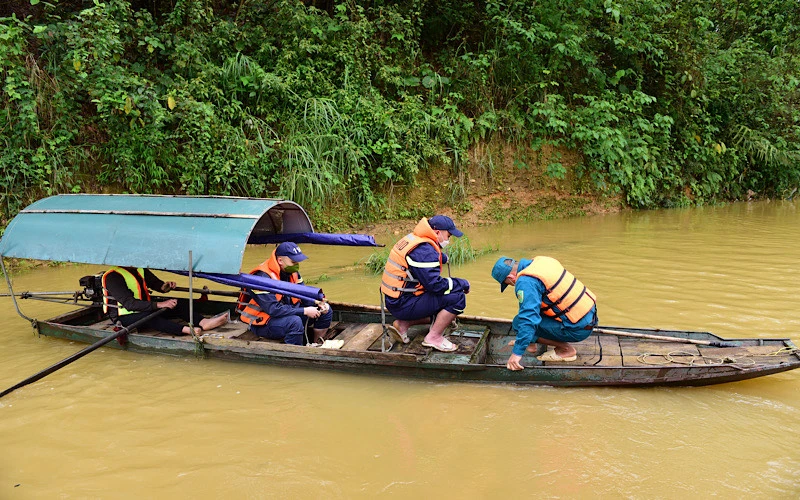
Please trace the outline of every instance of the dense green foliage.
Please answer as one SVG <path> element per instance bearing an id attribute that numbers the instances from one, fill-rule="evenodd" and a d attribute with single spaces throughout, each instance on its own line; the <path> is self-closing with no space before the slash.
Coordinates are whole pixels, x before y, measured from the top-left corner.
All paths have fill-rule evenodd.
<path id="1" fill-rule="evenodd" d="M 10 0 L 0 14 L 0 96 L 0 198 L 5 219 L 40 195 L 74 191 L 117 191 L 290 197 L 315 209 L 337 200 L 374 214 L 383 210 L 382 189 L 392 183 L 412 183 L 418 171 L 433 163 L 450 165 L 455 174 L 467 167 L 467 150 L 478 143 L 498 139 L 536 150 L 547 144 L 580 151 L 584 162 L 575 171 L 592 190 L 622 195 L 635 207 L 674 206 L 737 198 L 749 189 L 764 196 L 784 196 L 800 185 L 800 11 L 796 0 L 753 0 L 617 2 L 613 0 L 488 0 L 316 1 L 314 6 L 291 0 L 104 0 Z M 551 160 L 547 174 L 563 178 L 566 166 Z"/>

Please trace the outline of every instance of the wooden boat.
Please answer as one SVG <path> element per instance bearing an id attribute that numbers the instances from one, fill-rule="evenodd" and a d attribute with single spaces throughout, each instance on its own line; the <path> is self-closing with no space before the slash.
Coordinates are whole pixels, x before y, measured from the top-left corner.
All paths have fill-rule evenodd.
<path id="1" fill-rule="evenodd" d="M 295 346 L 256 337 L 238 320 L 200 336 L 172 336 L 144 329 L 135 330 L 106 345 L 130 351 L 193 356 L 278 365 L 438 380 L 560 386 L 707 385 L 748 379 L 800 368 L 800 354 L 790 339 L 747 339 L 725 340 L 706 332 L 672 331 L 602 327 L 576 346 L 578 354 L 576 362 L 541 362 L 535 358 L 540 352 L 526 354 L 522 362 L 527 369 L 513 372 L 505 368 L 515 334 L 508 319 L 460 316 L 458 326 L 449 329 L 448 336 L 459 350 L 447 354 L 421 345 L 426 327 L 412 327 L 409 344 L 394 343 L 384 326 L 394 319 L 376 306 L 330 302 L 335 318 L 326 338 L 341 341 L 341 349 Z M 234 289 L 227 291 L 196 290 L 192 286 L 192 277 L 201 273 L 238 273 L 245 243 L 263 242 L 275 237 L 296 240 L 307 237 L 311 224 L 301 207 L 285 200 L 247 200 L 254 210 L 231 211 L 238 198 L 224 198 L 217 210 L 209 208 L 218 198 L 162 197 L 92 197 L 88 195 L 70 195 L 45 199 L 22 212 L 9 226 L 0 243 L 0 256 L 144 267 L 182 272 L 189 275 L 188 297 L 179 298 L 200 314 L 235 313 L 235 299 L 207 300 L 208 295 L 236 295 Z M 95 344 L 114 335 L 114 326 L 102 312 L 97 289 L 89 286 L 65 298 L 69 301 L 91 303 L 57 317 L 39 322 L 20 313 L 42 335 Z M 107 234 L 120 234 L 119 238 L 107 237 L 101 246 L 85 252 L 80 249 L 99 225 Z M 57 248 L 43 244 L 31 231 L 62 231 Z M 180 243 L 179 251 L 153 255 L 165 236 Z M 47 295 L 25 292 L 18 297 L 48 299 Z M 148 211 L 131 209 L 132 203 L 152 206 Z M 194 293 L 205 293 L 204 300 L 195 300 Z M 135 239 L 134 249 L 124 243 Z M 227 252 L 219 252 L 219 245 L 227 246 Z M 191 205 L 200 203 L 204 213 Z M 175 203 L 188 205 L 179 211 Z"/>
<path id="2" fill-rule="evenodd" d="M 115 343 L 107 344 L 132 351 L 192 356 L 400 377 L 414 377 L 441 380 L 559 386 L 707 385 L 747 379 L 800 368 L 800 358 L 793 343 L 787 339 L 738 339 L 732 343 L 709 333 L 697 332 L 626 329 L 621 333 L 630 333 L 674 337 L 674 342 L 610 334 L 591 335 L 586 341 L 576 344 L 578 359 L 570 363 L 542 363 L 535 358 L 538 353 L 526 355 L 523 359 L 524 371 L 510 371 L 505 367 L 515 335 L 510 320 L 463 316 L 447 337 L 460 347 L 454 353 L 444 353 L 420 345 L 426 329 L 421 326 L 411 327 L 409 344 L 395 343 L 383 332 L 380 307 L 332 302 L 334 321 L 327 338 L 345 341 L 340 349 L 295 346 L 255 337 L 243 323 L 232 322 L 196 339 L 188 336 L 175 337 L 152 331 L 141 331 L 129 334 L 125 346 Z M 98 308 L 86 307 L 73 312 L 36 324 L 40 334 L 93 344 L 113 331 L 109 320 L 100 314 Z M 213 314 L 234 308 L 230 301 L 195 301 L 198 312 Z M 737 345 L 732 347 L 715 347 L 712 343 Z"/>

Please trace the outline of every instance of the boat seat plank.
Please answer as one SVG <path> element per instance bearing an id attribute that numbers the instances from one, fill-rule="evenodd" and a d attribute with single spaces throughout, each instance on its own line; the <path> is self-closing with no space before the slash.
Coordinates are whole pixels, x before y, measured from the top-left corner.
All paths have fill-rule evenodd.
<path id="1" fill-rule="evenodd" d="M 408 344 L 398 343 L 391 347 L 391 352 L 395 352 L 423 356 L 425 362 L 448 364 L 482 364 L 486 357 L 486 346 L 489 335 L 489 329 L 481 325 L 462 325 L 457 328 L 448 331 L 445 335 L 459 348 L 455 351 L 447 353 L 422 345 L 425 335 L 421 334 L 413 336 Z M 381 340 L 380 335 L 369 348 L 370 351 L 381 351 Z"/>
<path id="2" fill-rule="evenodd" d="M 338 326 L 343 327 L 334 337 L 335 340 L 340 340 L 344 341 L 344 344 L 348 344 L 356 335 L 369 325 L 369 323 L 362 323 L 358 322 L 354 323 L 343 322 Z"/>
<path id="3" fill-rule="evenodd" d="M 342 350 L 353 351 L 365 351 L 383 334 L 383 328 L 381 324 L 377 323 L 371 323 L 366 325 L 360 324 L 361 328 L 342 346 Z"/>
<path id="4" fill-rule="evenodd" d="M 623 361 L 622 365 L 627 367 L 636 366 L 651 366 L 665 364 L 673 364 L 664 357 L 669 355 L 679 362 L 702 364 L 706 363 L 696 345 L 679 342 L 657 342 L 619 338 Z"/>
<path id="5" fill-rule="evenodd" d="M 526 352 L 523 356 L 521 363 L 525 366 L 534 366 L 538 365 L 555 366 L 593 366 L 601 361 L 601 350 L 598 338 L 597 336 L 591 336 L 581 342 L 572 343 L 577 352 L 577 360 L 568 363 L 560 362 L 542 362 L 536 358 L 545 352 L 547 348 L 544 344 L 530 344 L 537 349 L 532 353 Z M 489 339 L 489 354 L 485 360 L 486 364 L 505 365 L 509 357 L 512 353 L 515 336 L 509 335 L 500 336 L 496 335 L 492 335 Z"/>
<path id="6" fill-rule="evenodd" d="M 574 342 L 570 344 L 577 350 L 577 358 L 575 361 L 567 362 L 556 361 L 552 362 L 543 362 L 537 359 L 535 355 L 527 353 L 522 359 L 523 366 L 538 364 L 548 366 L 590 366 L 595 365 L 601 360 L 599 340 L 597 336 L 591 336 L 580 342 Z M 538 349 L 540 354 L 544 352 L 544 349 Z"/>
<path id="7" fill-rule="evenodd" d="M 597 336 L 601 351 L 601 358 L 595 366 L 622 366 L 622 353 L 620 345 L 619 338 L 615 336 L 603 335 Z"/>

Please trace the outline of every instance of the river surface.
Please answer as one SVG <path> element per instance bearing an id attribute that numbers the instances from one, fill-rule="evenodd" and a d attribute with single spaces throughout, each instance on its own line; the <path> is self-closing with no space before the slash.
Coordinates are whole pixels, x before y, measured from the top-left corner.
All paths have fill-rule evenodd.
<path id="1" fill-rule="evenodd" d="M 431 382 L 139 354 L 104 347 L 49 376 L 0 399 L 0 499 L 43 498 L 503 498 L 513 497 L 564 498 L 797 498 L 800 494 L 800 371 L 703 388 L 522 388 L 513 386 Z M 473 247 L 499 246 L 499 251 L 451 271 L 472 281 L 467 314 L 512 318 L 517 308 L 511 291 L 501 295 L 488 272 L 498 256 L 527 257 L 547 255 L 557 258 L 597 294 L 601 325 L 708 330 L 725 337 L 788 337 L 800 345 L 800 202 L 742 203 L 719 207 L 617 214 L 537 223 L 468 228 Z M 81 349 L 85 345 L 34 335 L 28 323 L 15 314 L 10 298 L 0 301 L 0 389 L 4 389 Z M 309 258 L 300 270 L 333 300 L 378 304 L 378 279 L 354 264 L 373 250 L 304 245 Z M 78 277 L 100 270 L 98 266 L 64 265 L 23 272 L 13 276 L 15 292 L 77 290 Z M 25 300 L 20 303 L 26 315 L 43 319 L 65 311 L 65 306 Z M 264 247 L 247 249 L 244 266 L 247 271 L 267 255 Z M 392 244 L 397 235 L 376 235 L 378 242 Z"/>

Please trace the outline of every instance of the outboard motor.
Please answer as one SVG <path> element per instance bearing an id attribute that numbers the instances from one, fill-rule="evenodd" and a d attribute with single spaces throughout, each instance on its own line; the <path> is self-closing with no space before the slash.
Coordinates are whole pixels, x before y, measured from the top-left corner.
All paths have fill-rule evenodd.
<path id="1" fill-rule="evenodd" d="M 103 300 L 103 292 L 102 279 L 103 273 L 93 274 L 79 278 L 79 284 L 83 289 L 83 295 L 88 299 L 96 303 L 101 303 Z"/>

